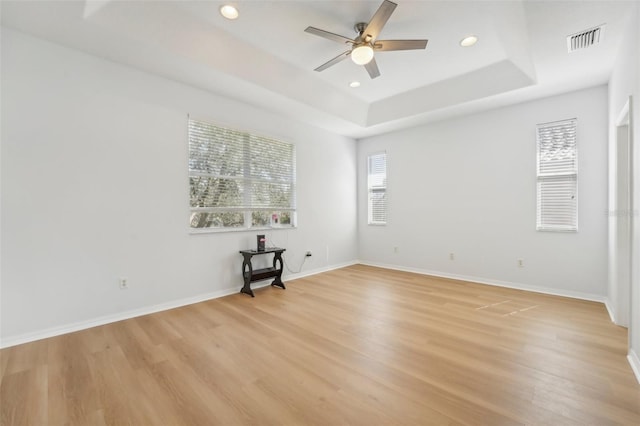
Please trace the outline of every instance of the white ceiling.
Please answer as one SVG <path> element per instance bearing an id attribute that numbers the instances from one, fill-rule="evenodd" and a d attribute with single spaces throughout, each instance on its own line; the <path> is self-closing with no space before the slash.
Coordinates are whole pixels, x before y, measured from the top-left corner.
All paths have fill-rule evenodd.
<path id="1" fill-rule="evenodd" d="M 381 39 L 430 39 L 426 50 L 387 52 L 377 52 L 375 56 L 382 76 L 371 80 L 364 68 L 347 59 L 321 73 L 312 70 L 345 50 L 340 44 L 303 32 L 308 25 L 349 37 L 355 37 L 353 27 L 356 22 L 368 22 L 383 0 L 318 1 L 314 0 L 281 1 L 230 1 L 239 8 L 240 16 L 235 22 L 224 19 L 219 13 L 220 1 L 134 1 L 110 0 L 20 1 L 2 0 L 1 5 L 2 25 L 29 33 L 106 58 L 262 107 L 339 133 L 358 138 L 438 119 L 606 83 L 610 74 L 633 1 L 419 1 L 397 0 L 398 6 L 380 34 Z M 598 46 L 572 53 L 567 53 L 566 36 L 601 24 L 606 24 L 604 39 Z M 460 48 L 459 41 L 468 34 L 476 34 L 480 41 L 471 48 Z M 350 88 L 348 83 L 355 80 L 362 82 L 358 89 Z"/>

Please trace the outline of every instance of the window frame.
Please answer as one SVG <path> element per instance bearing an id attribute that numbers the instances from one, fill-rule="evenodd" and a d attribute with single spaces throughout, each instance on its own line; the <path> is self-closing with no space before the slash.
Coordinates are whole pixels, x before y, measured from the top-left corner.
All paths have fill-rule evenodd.
<path id="1" fill-rule="evenodd" d="M 386 151 L 377 151 L 367 155 L 367 225 L 374 226 L 386 226 L 388 223 L 388 210 L 389 206 L 388 199 L 388 160 Z M 378 156 L 384 156 L 384 170 L 383 185 L 374 186 L 372 183 L 372 159 Z M 382 192 L 384 196 L 384 221 L 377 221 L 373 219 L 372 194 L 375 192 Z"/>
<path id="2" fill-rule="evenodd" d="M 188 116 L 187 125 L 187 154 L 188 162 L 187 166 L 189 199 L 189 223 L 187 224 L 190 234 L 260 231 L 266 231 L 282 229 L 297 229 L 297 208 L 296 201 L 297 179 L 296 145 L 290 142 L 264 135 L 248 130 L 242 130 L 210 120 Z M 291 173 L 290 180 L 286 181 L 270 182 L 289 184 L 293 187 L 290 194 L 291 199 L 288 207 L 275 206 L 261 207 L 251 206 L 252 192 L 252 183 L 269 182 L 251 175 L 251 154 L 252 137 L 257 142 L 272 141 L 290 146 L 291 152 Z M 242 176 L 208 174 L 198 171 L 192 170 L 191 127 L 193 121 L 242 136 L 242 141 L 235 144 L 243 146 L 239 149 L 242 156 Z M 242 181 L 244 189 L 242 196 L 242 205 L 235 207 L 202 207 L 192 206 L 191 194 L 193 187 L 191 177 L 204 176 Z M 242 226 L 192 227 L 193 214 L 198 212 L 242 212 L 244 218 Z M 261 211 L 276 213 L 289 212 L 290 223 L 284 225 L 278 220 L 277 224 L 271 223 L 267 225 L 253 225 L 253 213 Z"/>
<path id="3" fill-rule="evenodd" d="M 579 171 L 578 142 L 578 121 L 576 117 L 568 119 L 551 122 L 541 123 L 536 126 L 536 231 L 545 232 L 566 232 L 573 233 L 578 232 L 578 191 L 579 187 L 578 183 Z M 574 158 L 573 167 L 553 172 L 541 172 L 541 129 L 566 127 L 570 125 L 573 127 L 573 145 L 572 149 Z M 568 213 L 572 214 L 573 218 L 573 223 L 566 225 L 546 222 L 543 212 L 543 202 L 542 183 L 555 182 L 562 184 L 570 183 L 573 192 L 571 201 Z"/>

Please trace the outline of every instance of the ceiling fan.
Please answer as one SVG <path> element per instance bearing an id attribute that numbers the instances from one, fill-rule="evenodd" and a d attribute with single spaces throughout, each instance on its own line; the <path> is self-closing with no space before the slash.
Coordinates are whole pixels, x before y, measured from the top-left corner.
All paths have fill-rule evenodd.
<path id="1" fill-rule="evenodd" d="M 353 39 L 310 26 L 306 28 L 305 32 L 344 44 L 350 44 L 351 48 L 316 68 L 315 71 L 322 71 L 336 64 L 350 56 L 355 64 L 364 65 L 371 79 L 381 76 L 374 55 L 374 51 L 417 50 L 426 48 L 428 40 L 377 40 L 378 35 L 397 6 L 397 4 L 390 1 L 384 0 L 368 24 L 364 23 L 356 23 L 354 28 L 358 36 Z"/>

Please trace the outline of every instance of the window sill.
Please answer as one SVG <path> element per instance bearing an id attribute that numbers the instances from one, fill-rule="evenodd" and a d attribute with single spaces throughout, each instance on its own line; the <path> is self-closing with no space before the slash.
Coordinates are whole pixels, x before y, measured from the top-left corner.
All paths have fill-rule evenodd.
<path id="1" fill-rule="evenodd" d="M 229 233 L 236 232 L 246 232 L 265 231 L 269 231 L 288 230 L 297 229 L 297 226 L 266 226 L 268 227 L 236 228 L 190 228 L 188 233 L 192 235 L 203 234 Z"/>
<path id="2" fill-rule="evenodd" d="M 578 232 L 577 228 L 560 228 L 542 227 L 538 227 L 537 229 L 536 227 L 536 231 L 541 232 L 550 232 L 569 233 L 576 233 Z"/>

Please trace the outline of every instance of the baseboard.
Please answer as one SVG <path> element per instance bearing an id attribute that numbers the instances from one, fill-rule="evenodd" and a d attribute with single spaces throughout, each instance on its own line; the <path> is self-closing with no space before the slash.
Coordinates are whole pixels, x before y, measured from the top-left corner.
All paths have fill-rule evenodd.
<path id="1" fill-rule="evenodd" d="M 355 260 L 351 261 L 320 268 L 298 273 L 289 274 L 283 277 L 288 281 L 290 281 L 314 275 L 321 273 L 346 267 L 361 263 L 359 261 Z"/>
<path id="2" fill-rule="evenodd" d="M 604 301 L 605 306 L 609 315 L 610 319 L 612 323 L 616 324 L 616 322 L 613 308 L 611 305 L 611 301 L 607 296 Z"/>
<path id="3" fill-rule="evenodd" d="M 1 342 L 0 347 L 4 348 L 60 335 L 78 331 L 102 325 L 175 308 L 192 304 L 233 294 L 238 292 L 238 288 L 234 287 L 204 294 L 197 296 L 131 310 L 103 316 L 84 321 L 77 322 L 34 332 L 24 334 L 7 338 L 3 337 Z"/>
<path id="4" fill-rule="evenodd" d="M 360 261 L 359 263 L 365 265 L 426 275 L 463 281 L 515 289 L 539 293 L 559 296 L 603 303 L 605 303 L 605 296 L 588 293 L 565 290 L 560 290 L 553 288 L 541 287 L 518 283 L 489 279 L 481 277 L 461 275 L 409 267 L 380 263 L 376 262 Z"/>
<path id="5" fill-rule="evenodd" d="M 20 335 L 0 338 L 0 348 L 5 348 L 74 332 L 145 315 L 189 305 L 238 293 L 240 287 L 232 287 L 191 297 L 117 313 L 77 322 L 34 332 L 26 333 Z M 352 261 L 315 269 L 295 274 L 286 275 L 282 277 L 287 281 L 295 280 L 301 278 L 356 264 L 359 262 Z M 262 282 L 264 283 L 252 284 L 252 289 L 258 289 L 263 287 L 270 286 L 270 282 Z"/>
<path id="6" fill-rule="evenodd" d="M 628 361 L 630 365 L 639 384 L 640 384 L 640 359 L 637 354 L 633 349 L 629 349 L 629 352 L 627 356 Z"/>

